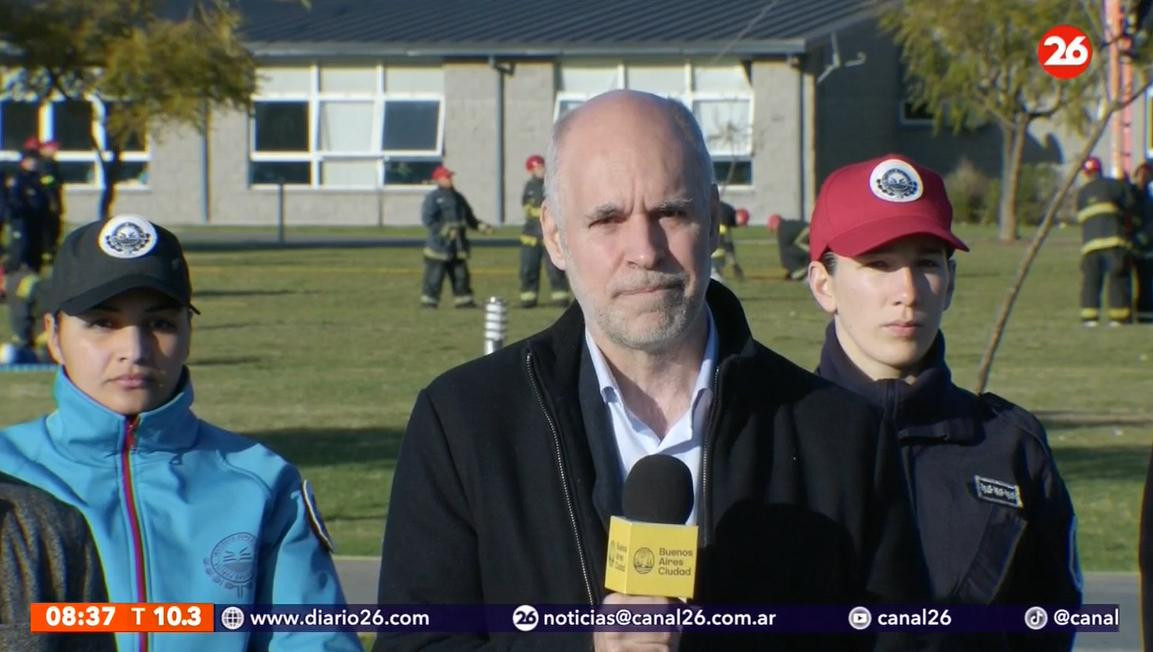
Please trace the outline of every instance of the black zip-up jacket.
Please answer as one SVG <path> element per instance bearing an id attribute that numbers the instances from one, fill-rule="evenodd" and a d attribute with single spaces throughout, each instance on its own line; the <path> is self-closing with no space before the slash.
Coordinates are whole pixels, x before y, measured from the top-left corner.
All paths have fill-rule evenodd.
<path id="1" fill-rule="evenodd" d="M 0 650 L 7 652 L 111 652 L 116 648 L 112 634 L 57 635 L 33 634 L 29 631 L 30 604 L 36 602 L 102 602 L 108 599 L 98 553 L 83 515 L 74 508 L 59 501 L 46 492 L 0 472 Z"/>
<path id="2" fill-rule="evenodd" d="M 443 374 L 418 395 L 399 454 L 382 553 L 379 599 L 383 604 L 601 604 L 603 594 L 608 517 L 619 512 L 620 474 L 611 426 L 584 343 L 585 323 L 576 305 L 544 332 Z M 893 447 L 884 446 L 874 412 L 859 399 L 793 364 L 753 340 L 737 298 L 715 282 L 707 291 L 719 342 L 714 398 L 704 436 L 698 518 L 700 551 L 695 603 L 851 604 L 861 602 L 910 602 L 926 596 L 924 573 Z M 381 633 L 375 649 L 525 649 L 590 649 L 590 634 L 500 634 L 474 638 Z M 768 641 L 693 639 L 686 634 L 681 649 L 841 649 L 861 647 L 867 639 L 772 638 Z"/>
<path id="3" fill-rule="evenodd" d="M 952 603 L 1080 606 L 1082 595 L 1082 582 L 1076 550 L 1074 513 L 1071 499 L 1058 472 L 1043 426 L 1027 411 L 994 394 L 975 395 L 954 385 L 945 358 L 945 340 L 940 333 L 926 355 L 925 368 L 911 385 L 901 380 L 873 381 L 850 360 L 838 342 L 833 323 L 828 324 L 818 374 L 862 396 L 883 411 L 886 428 L 895 434 L 921 537 L 935 600 Z M 1041 638 L 1033 636 L 981 637 L 979 645 L 964 649 L 1068 650 L 1072 636 Z"/>

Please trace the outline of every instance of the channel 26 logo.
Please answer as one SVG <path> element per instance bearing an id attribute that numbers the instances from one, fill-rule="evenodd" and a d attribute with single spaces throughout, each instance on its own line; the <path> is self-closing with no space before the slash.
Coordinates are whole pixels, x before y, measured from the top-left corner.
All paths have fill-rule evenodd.
<path id="1" fill-rule="evenodd" d="M 538 626 L 540 619 L 539 613 L 537 609 L 530 605 L 520 605 L 512 612 L 512 622 L 515 628 L 523 632 L 528 632 L 533 630 Z"/>
<path id="2" fill-rule="evenodd" d="M 1087 70 L 1092 60 L 1092 44 L 1085 33 L 1077 27 L 1062 25 L 1052 28 L 1043 35 L 1038 44 L 1038 59 L 1043 70 L 1055 78 L 1065 80 L 1076 78 Z"/>

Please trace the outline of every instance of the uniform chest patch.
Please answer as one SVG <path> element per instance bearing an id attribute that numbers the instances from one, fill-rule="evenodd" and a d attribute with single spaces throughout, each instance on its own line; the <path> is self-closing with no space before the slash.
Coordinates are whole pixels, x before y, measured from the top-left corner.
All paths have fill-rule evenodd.
<path id="1" fill-rule="evenodd" d="M 216 583 L 226 589 L 236 590 L 238 599 L 243 598 L 245 592 L 251 590 L 254 581 L 255 567 L 256 536 L 246 532 L 239 532 L 225 537 L 214 546 L 209 556 L 203 560 L 205 572 Z"/>
<path id="2" fill-rule="evenodd" d="M 1019 509 L 1023 507 L 1019 489 L 1017 485 L 993 479 L 975 475 L 974 480 L 976 495 L 978 499 Z"/>

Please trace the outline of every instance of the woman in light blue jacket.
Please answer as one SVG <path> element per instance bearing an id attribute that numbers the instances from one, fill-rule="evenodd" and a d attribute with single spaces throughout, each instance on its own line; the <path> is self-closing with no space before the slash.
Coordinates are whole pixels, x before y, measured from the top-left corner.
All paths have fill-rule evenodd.
<path id="1" fill-rule="evenodd" d="M 38 486 L 80 509 L 88 520 L 100 553 L 112 602 L 188 602 L 226 604 L 344 604 L 344 598 L 331 556 L 332 546 L 308 486 L 296 468 L 260 444 L 203 422 L 191 410 L 193 390 L 187 367 L 193 308 L 189 273 L 180 244 L 174 234 L 137 216 L 123 216 L 77 228 L 62 242 L 45 296 L 49 349 L 62 368 L 55 381 L 56 411 L 44 418 L 0 431 L 0 470 Z M 118 634 L 121 651 L 361 650 L 352 633 L 236 633 L 210 634 Z"/>

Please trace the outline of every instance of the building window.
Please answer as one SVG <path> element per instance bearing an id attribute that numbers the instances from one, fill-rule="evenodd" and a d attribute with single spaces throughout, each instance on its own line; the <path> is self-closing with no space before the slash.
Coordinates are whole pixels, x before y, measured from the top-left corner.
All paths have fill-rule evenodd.
<path id="1" fill-rule="evenodd" d="M 697 118 L 713 158 L 717 182 L 729 186 L 748 186 L 752 184 L 752 156 L 756 145 L 753 141 L 753 91 L 744 67 L 739 62 L 705 63 L 688 62 L 683 64 L 618 63 L 597 65 L 585 64 L 561 64 L 555 110 L 557 120 L 591 97 L 613 89 L 626 88 L 650 92 L 683 102 Z"/>
<path id="2" fill-rule="evenodd" d="M 728 157 L 713 157 L 714 177 L 717 184 L 722 187 L 745 186 L 751 186 L 753 181 L 752 170 L 752 161 L 746 158 Z"/>
<path id="3" fill-rule="evenodd" d="M 395 101 L 385 103 L 383 142 L 382 146 L 384 150 L 395 150 L 428 151 L 437 149 L 439 141 L 440 103 L 435 101 Z"/>
<path id="4" fill-rule="evenodd" d="M 20 151 L 25 140 L 40 133 L 39 107 L 36 103 L 11 100 L 0 101 L 0 145 L 0 149 L 11 151 Z"/>
<path id="5" fill-rule="evenodd" d="M 254 107 L 255 121 L 255 152 L 307 152 L 309 148 L 308 143 L 308 130 L 309 126 L 307 102 L 256 102 Z"/>
<path id="6" fill-rule="evenodd" d="M 253 116 L 250 155 L 250 182 L 255 185 L 280 183 L 318 187 L 363 188 L 428 184 L 433 169 L 442 161 L 443 133 L 443 72 L 440 68 L 331 65 L 292 67 L 268 67 L 258 70 L 260 83 Z"/>
<path id="7" fill-rule="evenodd" d="M 107 138 L 101 126 L 107 111 L 117 110 L 114 103 L 104 103 L 98 100 L 55 100 L 39 103 L 11 97 L 0 97 L 0 167 L 11 168 L 20 157 L 24 142 L 32 136 L 42 141 L 55 140 L 61 145 L 57 157 L 62 178 L 66 184 L 79 186 L 100 187 L 104 185 L 104 173 L 94 150 L 94 141 L 108 157 Z M 120 185 L 147 187 L 150 156 L 146 143 L 135 138 L 121 154 L 121 165 L 117 180 Z"/>
<path id="8" fill-rule="evenodd" d="M 901 125 L 910 126 L 932 126 L 934 119 L 934 114 L 928 108 L 913 102 L 907 99 L 903 99 L 900 103 L 899 121 Z"/>

